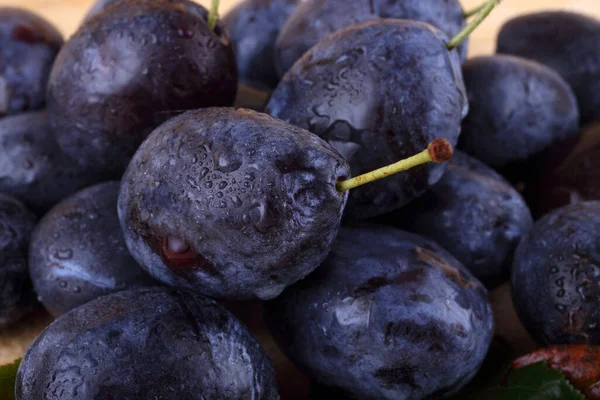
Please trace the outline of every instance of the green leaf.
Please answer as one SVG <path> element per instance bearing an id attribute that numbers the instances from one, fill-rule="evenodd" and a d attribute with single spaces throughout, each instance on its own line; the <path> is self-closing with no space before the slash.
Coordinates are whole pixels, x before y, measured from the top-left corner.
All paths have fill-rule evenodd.
<path id="1" fill-rule="evenodd" d="M 549 368 L 545 362 L 539 362 L 514 371 L 508 376 L 508 386 L 489 389 L 481 393 L 477 397 L 478 399 L 495 400 L 585 400 L 583 394 L 574 388 L 560 371 Z"/>
<path id="2" fill-rule="evenodd" d="M 21 361 L 21 359 L 17 359 L 11 364 L 0 366 L 0 399 L 7 400 L 14 400 L 15 384 L 17 372 Z"/>

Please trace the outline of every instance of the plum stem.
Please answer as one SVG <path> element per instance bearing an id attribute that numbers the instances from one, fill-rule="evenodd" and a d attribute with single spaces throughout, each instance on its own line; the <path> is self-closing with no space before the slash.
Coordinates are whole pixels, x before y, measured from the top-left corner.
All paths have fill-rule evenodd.
<path id="1" fill-rule="evenodd" d="M 208 17 L 208 24 L 211 30 L 215 29 L 218 17 L 219 1 L 220 0 L 212 0 L 210 9 Z"/>
<path id="2" fill-rule="evenodd" d="M 453 146 L 446 139 L 438 138 L 429 143 L 427 149 L 413 156 L 395 163 L 353 178 L 337 182 L 337 191 L 344 192 L 360 186 L 415 167 L 421 165 L 431 162 L 441 163 L 450 160 L 453 154 Z"/>
<path id="3" fill-rule="evenodd" d="M 489 0 L 484 3 L 478 11 L 476 17 L 472 21 L 468 23 L 466 27 L 462 30 L 455 36 L 449 40 L 446 47 L 450 50 L 454 49 L 464 42 L 464 40 L 482 23 L 495 7 L 499 4 L 501 0 Z"/>
<path id="4" fill-rule="evenodd" d="M 467 19 L 474 16 L 480 12 L 486 6 L 487 2 L 485 2 L 470 10 L 466 11 L 465 11 L 463 15 L 465 19 Z"/>

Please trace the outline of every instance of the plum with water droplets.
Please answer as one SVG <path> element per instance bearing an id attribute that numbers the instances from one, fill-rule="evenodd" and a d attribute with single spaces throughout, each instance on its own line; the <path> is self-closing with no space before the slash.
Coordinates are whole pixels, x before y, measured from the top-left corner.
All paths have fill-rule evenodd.
<path id="1" fill-rule="evenodd" d="M 237 74 L 234 54 L 226 32 L 219 24 L 213 31 L 209 27 L 207 21 L 180 1 L 157 0 L 152 2 L 141 0 L 131 0 L 111 7 L 87 21 L 67 42 L 60 52 L 51 73 L 48 88 L 48 107 L 51 125 L 63 150 L 83 166 L 91 165 L 113 171 L 122 172 L 136 149 L 151 131 L 169 118 L 186 110 L 212 106 L 227 106 L 233 104 L 237 85 Z"/>
<path id="2" fill-rule="evenodd" d="M 459 0 L 393 0 L 307 0 L 301 2 L 282 29 L 276 44 L 276 62 L 280 75 L 284 75 L 308 50 L 330 34 L 354 24 L 386 18 L 414 20 L 428 23 L 443 31 L 449 36 L 455 36 L 465 25 L 465 20 Z M 466 58 L 467 46 L 466 42 L 460 46 L 460 54 L 462 59 Z"/>
<path id="3" fill-rule="evenodd" d="M 47 111 L 35 111 L 7 117 L 0 119 L 0 192 L 8 193 L 18 198 L 36 213 L 42 214 L 62 199 L 91 184 L 102 181 L 109 177 L 103 172 L 90 168 L 81 168 L 71 159 L 61 152 L 54 134 L 49 127 Z"/>
<path id="4" fill-rule="evenodd" d="M 213 301 L 191 293 L 164 288 L 151 288 L 112 294 L 92 301 L 62 316 L 45 329 L 26 352 L 18 371 L 15 394 L 17 400 L 44 399 L 50 400 L 81 399 L 111 400 L 116 399 L 154 399 L 167 400 L 238 399 L 279 400 L 273 368 L 265 352 L 243 324 L 224 308 Z"/>
<path id="5" fill-rule="evenodd" d="M 27 259 L 28 248 L 31 235 L 37 221 L 36 217 L 19 201 L 11 196 L 0 193 L 0 328 L 4 328 L 15 322 L 32 309 L 35 302 L 35 297 L 29 277 Z"/>
<path id="6" fill-rule="evenodd" d="M 43 108 L 46 102 L 46 87 L 51 68 L 57 54 L 63 43 L 63 37 L 54 26 L 40 16 L 24 9 L 8 7 L 0 7 L 0 117 Z"/>
<path id="7" fill-rule="evenodd" d="M 512 180 L 525 179 L 535 168 L 527 166 L 538 162 L 542 153 L 558 143 L 562 143 L 576 136 L 579 130 L 579 112 L 575 95 L 566 81 L 553 70 L 539 63 L 518 57 L 503 55 L 472 58 L 463 65 L 463 74 L 469 101 L 469 113 L 462 123 L 462 130 L 459 141 L 459 148 L 489 165 L 502 171 Z"/>
<path id="8" fill-rule="evenodd" d="M 457 151 L 447 167 L 443 178 L 425 194 L 408 205 L 390 214 L 381 217 L 381 222 L 399 227 L 432 238 L 460 261 L 481 281 L 489 288 L 495 287 L 509 279 L 514 251 L 522 238 L 526 235 L 533 225 L 532 216 L 522 196 L 503 178 L 493 170 L 475 159 Z"/>
<path id="9" fill-rule="evenodd" d="M 62 201 L 46 214 L 37 226 L 32 237 L 29 254 L 29 268 L 34 287 L 40 301 L 54 316 L 58 316 L 101 296 L 119 291 L 157 284 L 140 268 L 128 252 L 117 215 L 117 202 L 120 182 L 106 182 L 85 189 Z"/>
<path id="10" fill-rule="evenodd" d="M 555 210 L 538 221 L 530 232 L 519 245 L 515 254 L 512 272 L 512 294 L 516 309 L 523 324 L 535 340 L 542 344 L 600 344 L 600 251 L 600 241 L 597 236 L 600 229 L 600 201 L 591 201 L 566 206 Z"/>
<path id="11" fill-rule="evenodd" d="M 267 113 L 317 134 L 338 150 L 349 162 L 354 176 L 395 162 L 421 150 L 434 138 L 443 137 L 455 146 L 460 132 L 460 123 L 468 108 L 457 52 L 447 50 L 447 36 L 433 26 L 420 22 L 388 19 L 357 24 L 339 31 L 320 42 L 304 55 L 284 77 L 273 93 L 266 108 Z M 430 164 L 354 190 L 350 194 L 346 214 L 351 218 L 369 218 L 395 210 L 420 196 L 443 175 L 445 164 Z"/>
<path id="12" fill-rule="evenodd" d="M 209 108 L 189 112 L 168 121 L 154 131 L 136 153 L 124 176 L 118 204 L 120 219 L 130 251 L 141 266 L 157 279 L 166 284 L 197 291 L 212 297 L 229 299 L 272 298 L 280 294 L 285 287 L 303 278 L 317 267 L 327 254 L 338 230 L 347 195 L 336 190 L 336 182 L 350 176 L 348 164 L 330 145 L 311 133 L 264 114 L 244 109 L 222 108 Z"/>
<path id="13" fill-rule="evenodd" d="M 223 23 L 227 28 L 234 46 L 240 81 L 259 89 L 267 89 L 275 87 L 279 81 L 279 75 L 275 66 L 275 43 L 281 29 L 300 2 L 299 0 L 244 0 L 223 17 Z"/>
<path id="14" fill-rule="evenodd" d="M 581 123 L 585 124 L 600 119 L 600 21 L 588 16 L 572 12 L 556 11 L 549 11 L 519 16 L 506 22 L 501 28 L 497 41 L 497 53 L 515 55 L 534 60 L 555 70 L 570 84 L 576 95 L 580 111 Z"/>
<path id="15" fill-rule="evenodd" d="M 331 252 L 323 264 L 310 276 L 285 290 L 281 296 L 266 303 L 265 315 L 268 325 L 286 353 L 316 381 L 357 399 L 412 399 L 441 398 L 455 392 L 474 376 L 484 359 L 493 335 L 493 319 L 486 289 L 458 261 L 431 240 L 389 227 L 374 225 L 361 225 L 341 228 Z"/>

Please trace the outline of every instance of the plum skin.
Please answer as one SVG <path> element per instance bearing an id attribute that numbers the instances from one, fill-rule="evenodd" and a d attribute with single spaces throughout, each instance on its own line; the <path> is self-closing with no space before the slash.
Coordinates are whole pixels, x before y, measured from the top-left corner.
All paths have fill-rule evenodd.
<path id="1" fill-rule="evenodd" d="M 511 281 L 513 301 L 521 321 L 533 338 L 540 344 L 597 344 L 600 340 L 600 327 L 597 322 L 600 317 L 600 288 L 600 249 L 596 234 L 600 229 L 600 201 L 590 201 L 570 205 L 557 209 L 540 219 L 529 233 L 520 243 L 514 257 Z"/>
<path id="2" fill-rule="evenodd" d="M 151 288 L 116 293 L 97 299 L 62 316 L 45 329 L 26 352 L 18 371 L 15 392 L 17 400 L 42 399 L 54 400 L 77 397 L 100 400 L 121 399 L 201 399 L 254 398 L 262 400 L 279 400 L 272 364 L 264 351 L 244 326 L 230 313 L 213 301 L 191 293 L 164 288 Z"/>
<path id="3" fill-rule="evenodd" d="M 455 392 L 474 376 L 485 356 L 492 338 L 494 325 L 487 291 L 458 261 L 430 240 L 389 227 L 375 225 L 343 226 L 331 252 L 324 263 L 310 276 L 287 289 L 281 296 L 264 304 L 267 324 L 288 356 L 321 384 L 342 390 L 353 399 L 407 399 L 440 398 Z"/>
<path id="4" fill-rule="evenodd" d="M 279 75 L 275 66 L 275 43 L 281 29 L 300 1 L 296 0 L 243 0 L 223 17 L 223 22 L 227 29 L 234 47 L 238 69 L 239 78 L 241 82 L 260 89 L 269 89 L 275 87 L 279 81 Z"/>
<path id="5" fill-rule="evenodd" d="M 51 68 L 57 54 L 63 43 L 62 35 L 52 24 L 34 13 L 23 9 L 10 7 L 0 7 L 0 117 L 17 114 L 26 111 L 31 111 L 43 108 L 46 102 L 46 87 Z"/>
<path id="6" fill-rule="evenodd" d="M 478 159 L 491 166 L 514 176 L 513 179 L 523 178 L 531 168 L 526 167 L 527 163 L 533 163 L 543 151 L 558 143 L 564 142 L 576 136 L 579 130 L 579 110 L 574 92 L 565 80 L 555 71 L 542 64 L 519 57 L 504 55 L 496 55 L 472 58 L 463 65 L 463 75 L 469 100 L 469 113 L 463 121 L 459 144 L 459 148 Z"/>
<path id="7" fill-rule="evenodd" d="M 28 272 L 27 256 L 29 241 L 37 220 L 36 216 L 14 197 L 0 192 L 0 324 L 0 328 L 8 327 L 32 309 L 35 303 L 35 298 Z"/>
<path id="8" fill-rule="evenodd" d="M 120 182 L 112 181 L 89 187 L 63 200 L 45 215 L 36 227 L 31 239 L 29 255 L 29 269 L 34 288 L 40 301 L 53 316 L 57 317 L 98 297 L 119 291 L 158 284 L 142 271 L 128 252 L 117 215 L 117 204 Z"/>
<path id="9" fill-rule="evenodd" d="M 582 125 L 595 121 L 600 119 L 600 86 L 599 82 L 600 72 L 600 21 L 588 16 L 571 12 L 553 11 L 523 15 L 510 20 L 503 25 L 498 35 L 497 42 L 497 53 L 514 55 L 532 59 L 549 67 L 561 74 L 573 89 L 577 97 Z"/>
<path id="10" fill-rule="evenodd" d="M 350 176 L 348 164 L 333 148 L 313 134 L 261 113 L 243 109 L 210 108 L 185 113 L 170 120 L 154 131 L 138 150 L 124 176 L 118 203 L 119 215 L 128 248 L 140 265 L 154 277 L 165 284 L 197 291 L 210 297 L 228 299 L 273 298 L 290 284 L 304 277 L 318 266 L 327 254 L 338 230 L 348 193 L 337 192 L 336 181 Z"/>
<path id="11" fill-rule="evenodd" d="M 423 151 L 430 141 L 442 136 L 455 146 L 460 132 L 460 123 L 468 108 L 457 52 L 448 50 L 446 46 L 447 37 L 439 30 L 423 22 L 387 19 L 358 24 L 338 31 L 320 42 L 309 51 L 289 70 L 273 93 L 266 108 L 267 113 L 317 134 L 337 149 L 350 162 L 353 177 L 393 163 Z M 444 165 L 431 163 L 351 191 L 345 217 L 359 219 L 374 217 L 394 210 L 412 201 L 440 179 L 444 171 Z M 426 47 L 428 57 L 422 56 Z"/>
<path id="12" fill-rule="evenodd" d="M 91 184 L 109 179 L 110 175 L 92 168 L 83 168 L 79 166 L 62 152 L 50 127 L 47 112 L 43 111 L 25 112 L 17 115 L 5 117 L 0 120 L 0 192 L 8 193 L 23 201 L 32 211 L 41 216 L 62 199 Z"/>
<path id="13" fill-rule="evenodd" d="M 519 242 L 529 231 L 533 225 L 532 216 L 522 196 L 504 178 L 481 162 L 457 150 L 447 166 L 446 171 L 441 180 L 422 196 L 401 209 L 380 218 L 379 222 L 395 226 L 433 239 L 461 262 L 478 279 L 489 289 L 509 280 L 513 256 Z"/>
<path id="14" fill-rule="evenodd" d="M 460 32 L 466 23 L 460 2 L 456 0 L 446 0 L 441 2 L 437 0 L 372 0 L 368 2 L 363 0 L 304 0 L 296 9 L 282 28 L 276 43 L 276 64 L 281 77 L 312 47 L 329 35 L 354 24 L 382 18 L 413 20 L 427 23 L 432 25 L 444 32 L 449 36 L 453 36 Z M 466 59 L 468 43 L 468 39 L 459 46 L 459 52 L 462 60 Z"/>
<path id="15" fill-rule="evenodd" d="M 52 69 L 48 85 L 48 107 L 51 125 L 64 152 L 83 166 L 93 166 L 122 173 L 138 146 L 153 129 L 169 118 L 185 110 L 211 106 L 228 106 L 234 103 L 237 84 L 235 57 L 226 32 L 219 26 L 212 32 L 205 20 L 182 2 L 161 0 L 154 1 L 134 0 L 110 7 L 86 22 L 63 46 Z"/>

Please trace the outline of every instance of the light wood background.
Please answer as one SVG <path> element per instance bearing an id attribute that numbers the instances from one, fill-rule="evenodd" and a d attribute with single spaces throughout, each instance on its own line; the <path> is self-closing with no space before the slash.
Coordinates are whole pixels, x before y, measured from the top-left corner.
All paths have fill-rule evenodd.
<path id="1" fill-rule="evenodd" d="M 502 3 L 484 23 L 478 31 L 473 35 L 470 50 L 472 55 L 486 54 L 494 51 L 496 33 L 503 22 L 521 13 L 536 11 L 544 9 L 562 9 L 583 12 L 600 18 L 600 0 L 503 0 Z M 94 0 L 0 0 L 0 6 L 19 6 L 28 8 L 41 14 L 57 25 L 67 37 L 75 31 L 83 16 Z M 221 14 L 225 13 L 240 0 L 221 0 Z M 469 9 L 481 3 L 483 0 L 462 0 L 465 9 Z M 210 0 L 195 0 L 206 6 L 210 3 Z"/>
<path id="2" fill-rule="evenodd" d="M 471 39 L 470 54 L 475 55 L 493 53 L 495 46 L 495 37 L 500 26 L 507 20 L 519 14 L 546 9 L 561 9 L 582 12 L 600 18 L 600 0 L 505 0 L 474 34 Z M 27 8 L 42 15 L 58 26 L 67 37 L 74 32 L 93 0 L 0 0 L 0 6 L 18 6 Z M 0 333 L 0 365 L 9 362 L 16 358 L 20 357 L 31 341 L 51 319 L 44 313 L 39 311 L 26 318 L 20 325 Z M 498 316 L 498 328 L 512 341 L 516 342 L 524 349 L 529 346 L 526 335 L 520 327 L 510 322 L 516 320 L 511 307 L 509 293 L 506 286 L 492 293 L 495 310 Z M 221 14 L 225 13 L 239 0 L 221 0 Z M 469 9 L 479 4 L 483 0 L 463 0 L 464 8 Z M 208 5 L 210 0 L 198 0 L 201 4 Z"/>

